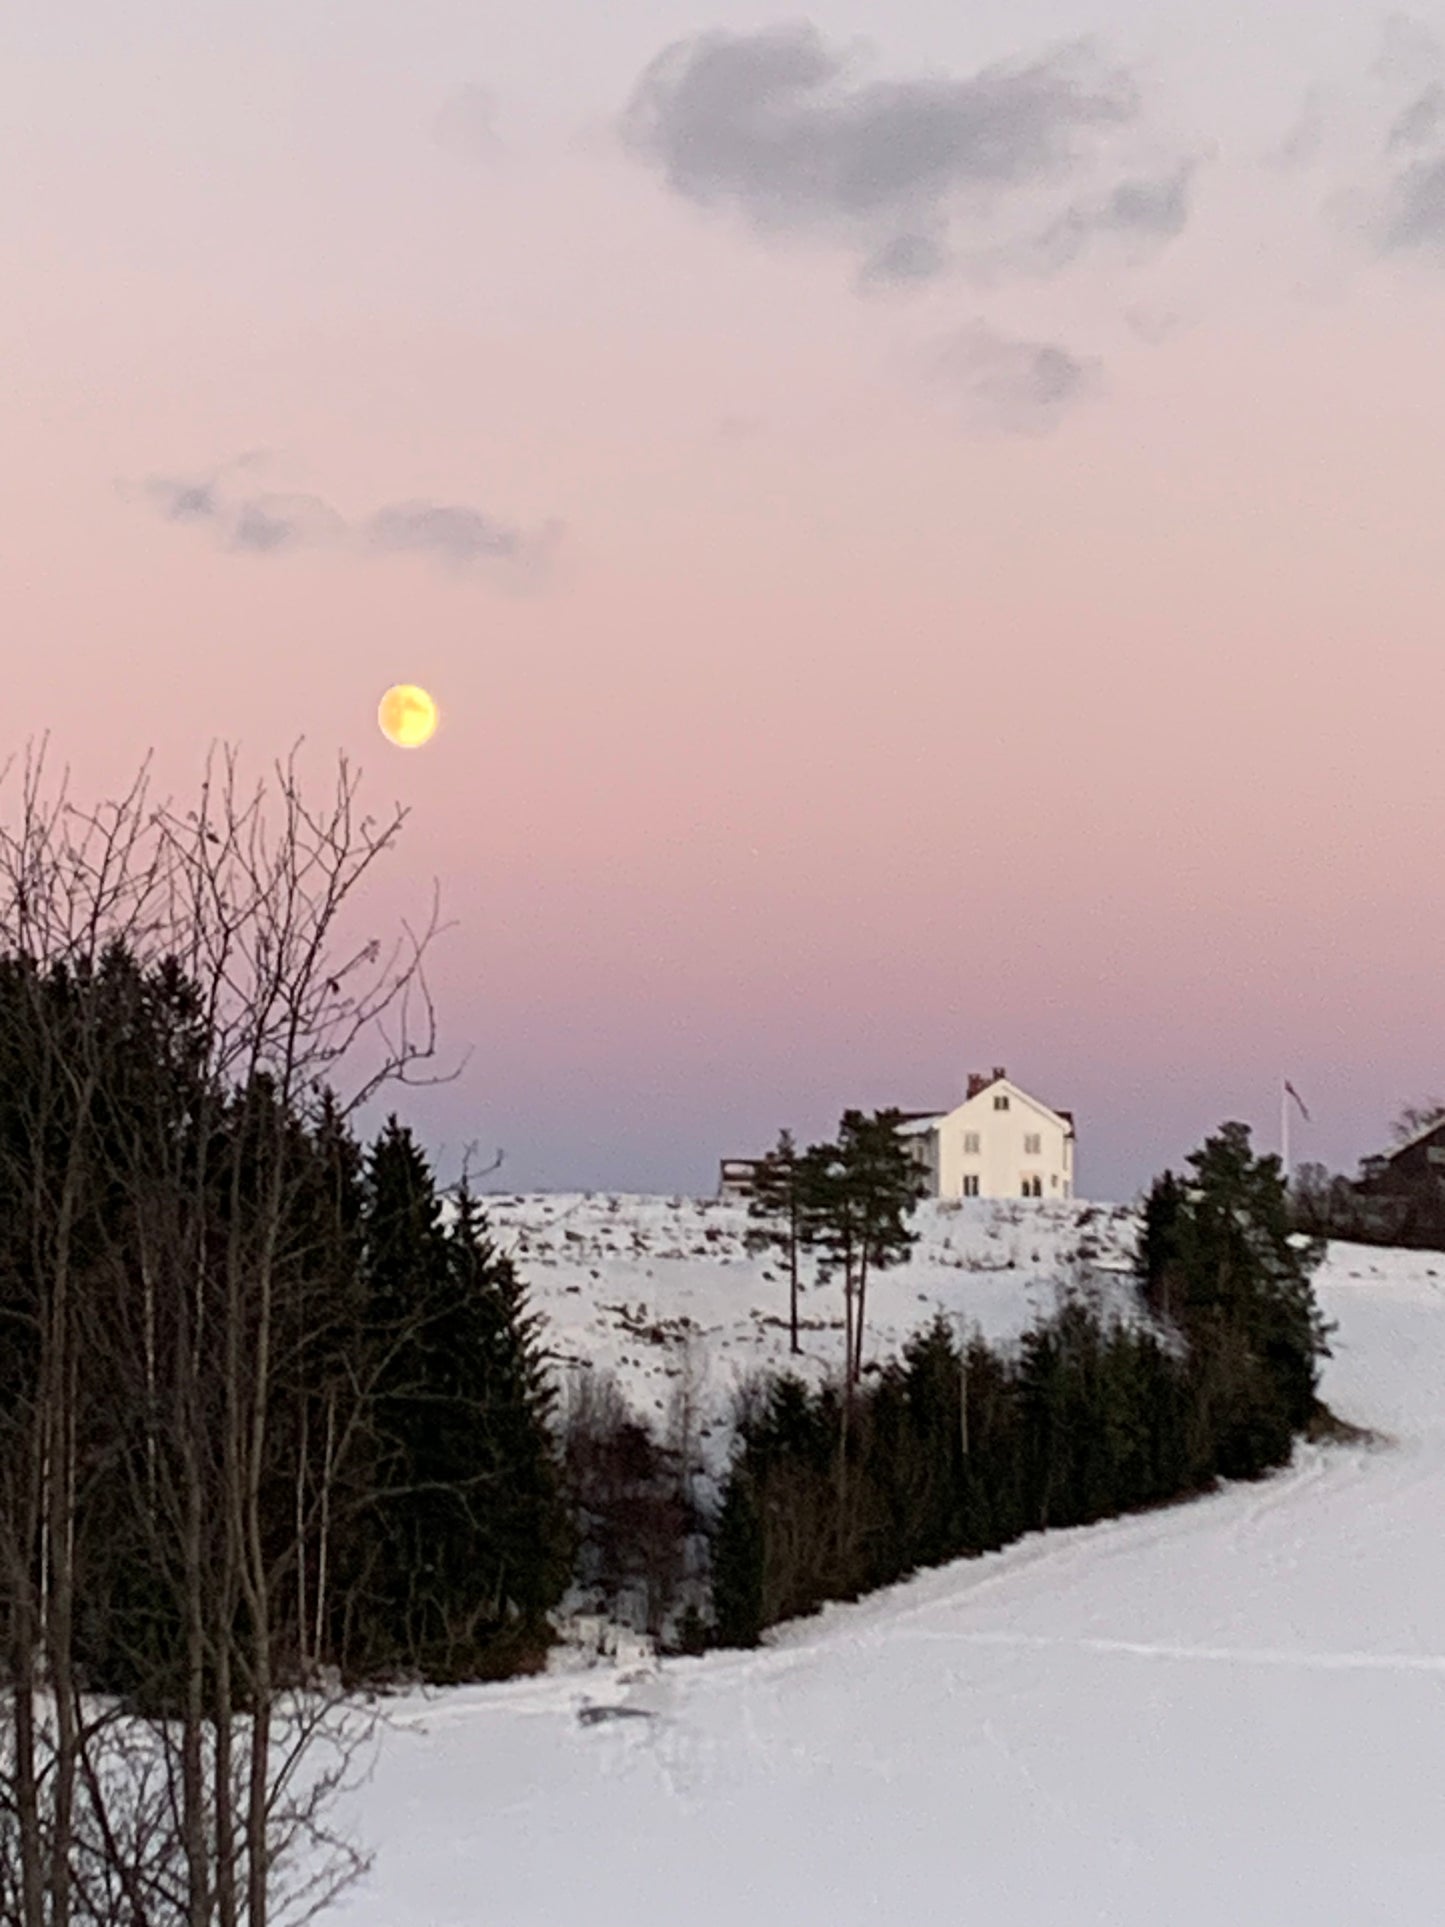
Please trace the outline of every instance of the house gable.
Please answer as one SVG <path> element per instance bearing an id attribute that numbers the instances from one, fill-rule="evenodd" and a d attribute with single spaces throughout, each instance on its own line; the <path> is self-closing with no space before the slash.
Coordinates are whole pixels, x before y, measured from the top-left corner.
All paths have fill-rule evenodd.
<path id="1" fill-rule="evenodd" d="M 953 1127 L 966 1118 L 970 1124 L 975 1120 L 994 1113 L 994 1097 L 1000 1094 L 1008 1095 L 1011 1104 L 1016 1103 L 1044 1121 L 1057 1125 L 1068 1137 L 1074 1134 L 1072 1115 L 1056 1111 L 1027 1093 L 1006 1077 L 992 1080 L 953 1110 L 934 1120 L 935 1127 L 941 1129 Z"/>

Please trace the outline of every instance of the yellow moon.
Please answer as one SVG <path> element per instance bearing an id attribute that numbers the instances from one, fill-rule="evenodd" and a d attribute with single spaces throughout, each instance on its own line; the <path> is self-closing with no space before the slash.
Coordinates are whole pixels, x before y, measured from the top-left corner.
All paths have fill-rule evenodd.
<path id="1" fill-rule="evenodd" d="M 392 743 L 405 748 L 415 748 L 423 745 L 432 737 L 438 725 L 439 715 L 436 703 L 427 691 L 418 686 L 402 684 L 391 687 L 382 698 L 378 708 L 378 721 L 381 731 Z"/>

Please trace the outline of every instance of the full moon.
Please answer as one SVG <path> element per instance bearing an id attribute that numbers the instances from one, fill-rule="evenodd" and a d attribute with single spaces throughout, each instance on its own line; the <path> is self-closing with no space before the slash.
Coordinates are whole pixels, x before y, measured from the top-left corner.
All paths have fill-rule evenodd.
<path id="1" fill-rule="evenodd" d="M 414 748 L 424 745 L 435 732 L 439 719 L 437 705 L 427 691 L 416 685 L 395 685 L 386 692 L 378 706 L 378 721 L 381 731 L 392 743 L 405 748 Z"/>

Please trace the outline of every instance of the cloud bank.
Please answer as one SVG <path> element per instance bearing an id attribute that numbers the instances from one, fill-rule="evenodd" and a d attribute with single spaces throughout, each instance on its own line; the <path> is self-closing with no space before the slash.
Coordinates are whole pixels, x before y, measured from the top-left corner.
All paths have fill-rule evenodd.
<path id="1" fill-rule="evenodd" d="M 1142 105 L 1133 78 L 1086 43 L 1065 44 L 1031 60 L 991 65 L 971 75 L 867 80 L 808 23 L 743 34 L 712 31 L 671 43 L 644 71 L 621 119 L 622 139 L 631 153 L 655 169 L 673 191 L 700 207 L 729 207 L 759 233 L 813 235 L 841 241 L 860 255 L 862 282 L 929 280 L 943 271 L 958 249 L 992 235 L 1001 217 L 1017 216 L 1029 234 L 1027 266 L 1058 265 L 1078 254 L 1094 234 L 1112 231 L 1160 241 L 1180 231 L 1189 214 L 1190 166 L 1143 178 L 1123 170 L 1114 140 L 1139 120 Z M 1055 203 L 1040 221 L 1040 195 L 1050 190 Z"/>

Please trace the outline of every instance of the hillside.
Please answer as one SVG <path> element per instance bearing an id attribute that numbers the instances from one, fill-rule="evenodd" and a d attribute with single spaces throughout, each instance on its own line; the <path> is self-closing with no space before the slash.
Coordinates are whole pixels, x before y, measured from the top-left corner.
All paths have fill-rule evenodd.
<path id="1" fill-rule="evenodd" d="M 404 1702 L 352 1815 L 380 1855 L 373 1879 L 340 1910 L 345 1927 L 456 1927 L 485 1918 L 518 1927 L 642 1927 L 683 1918 L 701 1927 L 876 1927 L 877 1922 L 971 1921 L 986 1927 L 1296 1927 L 1434 1927 L 1445 1886 L 1445 1538 L 1445 1262 L 1434 1256 L 1333 1249 L 1321 1293 L 1339 1328 L 1324 1390 L 1343 1416 L 1392 1434 L 1375 1447 L 1306 1447 L 1283 1475 L 1167 1511 L 1025 1540 L 998 1555 L 957 1564 L 778 1633 L 763 1652 L 666 1663 L 654 1678 L 549 1678 Z M 637 1717 L 584 1723 L 578 1713 L 599 1702 L 627 1706 Z"/>
<path id="2" fill-rule="evenodd" d="M 495 1195 L 485 1201 L 494 1236 L 516 1259 L 537 1310 L 545 1314 L 558 1375 L 611 1369 L 636 1412 L 665 1430 L 676 1389 L 688 1379 L 701 1409 L 704 1452 L 713 1471 L 725 1455 L 729 1415 L 736 1390 L 757 1371 L 787 1367 L 814 1381 L 840 1368 L 843 1342 L 842 1286 L 808 1286 L 801 1298 L 801 1357 L 789 1355 L 787 1280 L 779 1258 L 746 1250 L 746 1207 L 719 1201 L 583 1194 Z M 973 1201 L 950 1205 L 929 1201 L 916 1212 L 917 1243 L 907 1263 L 869 1280 L 866 1361 L 886 1359 L 938 1312 L 995 1340 L 1012 1338 L 1055 1304 L 1060 1285 L 1084 1286 L 1123 1303 L 1127 1295 L 1114 1280 L 1129 1267 L 1135 1218 L 1127 1206 Z"/>

